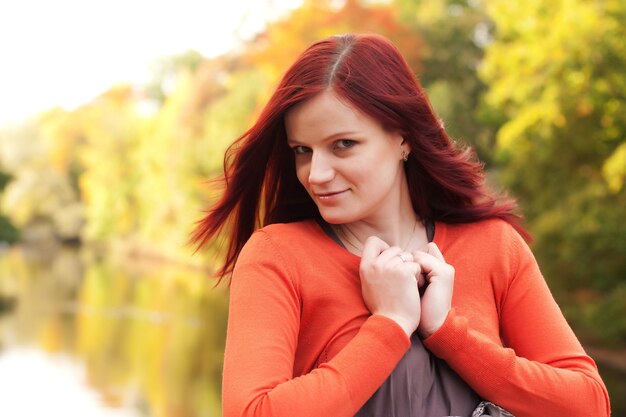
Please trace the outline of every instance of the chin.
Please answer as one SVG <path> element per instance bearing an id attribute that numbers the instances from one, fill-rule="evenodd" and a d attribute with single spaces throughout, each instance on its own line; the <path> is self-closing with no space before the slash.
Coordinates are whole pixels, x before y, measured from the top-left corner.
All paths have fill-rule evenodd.
<path id="1" fill-rule="evenodd" d="M 331 213 L 320 211 L 320 214 L 322 218 L 326 223 L 336 225 L 349 223 L 355 221 L 355 220 L 352 216 L 348 216 L 344 214 L 336 213 Z"/>

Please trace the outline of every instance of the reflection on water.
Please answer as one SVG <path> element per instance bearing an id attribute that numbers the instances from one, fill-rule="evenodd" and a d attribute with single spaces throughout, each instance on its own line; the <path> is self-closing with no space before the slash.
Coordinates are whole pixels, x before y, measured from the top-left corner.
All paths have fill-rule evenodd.
<path id="1" fill-rule="evenodd" d="M 14 249 L 0 254 L 0 399 L 0 416 L 39 417 L 45 415 L 71 417 L 204 417 L 220 415 L 221 371 L 227 312 L 227 297 L 224 290 L 213 290 L 213 282 L 203 272 L 173 267 L 112 263 L 72 249 L 55 247 L 44 250 Z M 626 378 L 623 371 L 602 367 L 601 372 L 610 391 L 614 416 L 625 416 Z"/>
<path id="2" fill-rule="evenodd" d="M 83 383 L 85 379 L 84 368 L 77 360 L 66 356 L 46 354 L 40 350 L 29 348 L 21 348 L 3 352 L 0 356 L 0 390 L 2 401 L 1 409 L 4 415 L 15 417 L 56 416 L 122 417 L 142 417 L 141 413 L 132 407 L 112 409 L 103 404 L 97 392 L 89 388 Z"/>
<path id="3" fill-rule="evenodd" d="M 7 300 L 0 312 L 0 394 L 11 393 L 12 403 L 0 403 L 0 415 L 45 415 L 39 412 L 25 413 L 28 405 L 45 405 L 51 394 L 50 385 L 59 388 L 57 405 L 64 407 L 53 411 L 48 404 L 46 415 L 81 416 L 180 416 L 187 417 L 220 415 L 221 370 L 227 311 L 227 297 L 225 291 L 212 289 L 214 282 L 201 271 L 173 267 L 112 263 L 69 248 L 50 248 L 44 250 L 11 249 L 0 255 L 0 300 Z M 73 403 L 97 408 L 101 411 L 80 411 L 67 407 Z M 7 406 L 20 407 L 21 402 L 22 409 L 12 410 Z M 32 382 L 49 381 L 44 385 Z"/>

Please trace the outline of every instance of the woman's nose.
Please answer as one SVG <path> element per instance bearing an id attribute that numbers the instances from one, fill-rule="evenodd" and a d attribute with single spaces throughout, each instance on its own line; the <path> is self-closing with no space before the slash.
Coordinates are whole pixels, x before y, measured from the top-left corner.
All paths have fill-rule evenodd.
<path id="1" fill-rule="evenodd" d="M 326 183 L 334 178 L 334 170 L 331 163 L 330 158 L 318 152 L 319 153 L 313 153 L 311 160 L 309 176 L 309 183 L 316 185 Z"/>

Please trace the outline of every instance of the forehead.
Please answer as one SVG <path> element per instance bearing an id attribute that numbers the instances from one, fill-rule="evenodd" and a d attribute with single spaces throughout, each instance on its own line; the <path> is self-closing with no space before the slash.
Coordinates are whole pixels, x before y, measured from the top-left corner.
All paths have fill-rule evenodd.
<path id="1" fill-rule="evenodd" d="M 344 131 L 358 131 L 381 128 L 380 124 L 374 119 L 365 114 L 348 102 L 340 98 L 331 90 L 326 90 L 289 110 L 285 116 L 285 126 L 289 140 L 304 140 L 311 138 L 329 137 Z"/>

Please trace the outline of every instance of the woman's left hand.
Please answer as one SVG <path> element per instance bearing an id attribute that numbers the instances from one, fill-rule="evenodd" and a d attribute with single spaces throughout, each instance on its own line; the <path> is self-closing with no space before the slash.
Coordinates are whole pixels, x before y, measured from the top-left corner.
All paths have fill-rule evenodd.
<path id="1" fill-rule="evenodd" d="M 452 266 L 446 263 L 442 254 L 436 244 L 431 242 L 422 249 L 413 252 L 413 261 L 419 264 L 421 268 L 422 275 L 419 279 L 419 286 L 426 285 L 425 291 L 421 299 L 421 319 L 417 330 L 421 338 L 426 338 L 438 330 L 444 322 L 451 307 L 455 270 Z"/>

